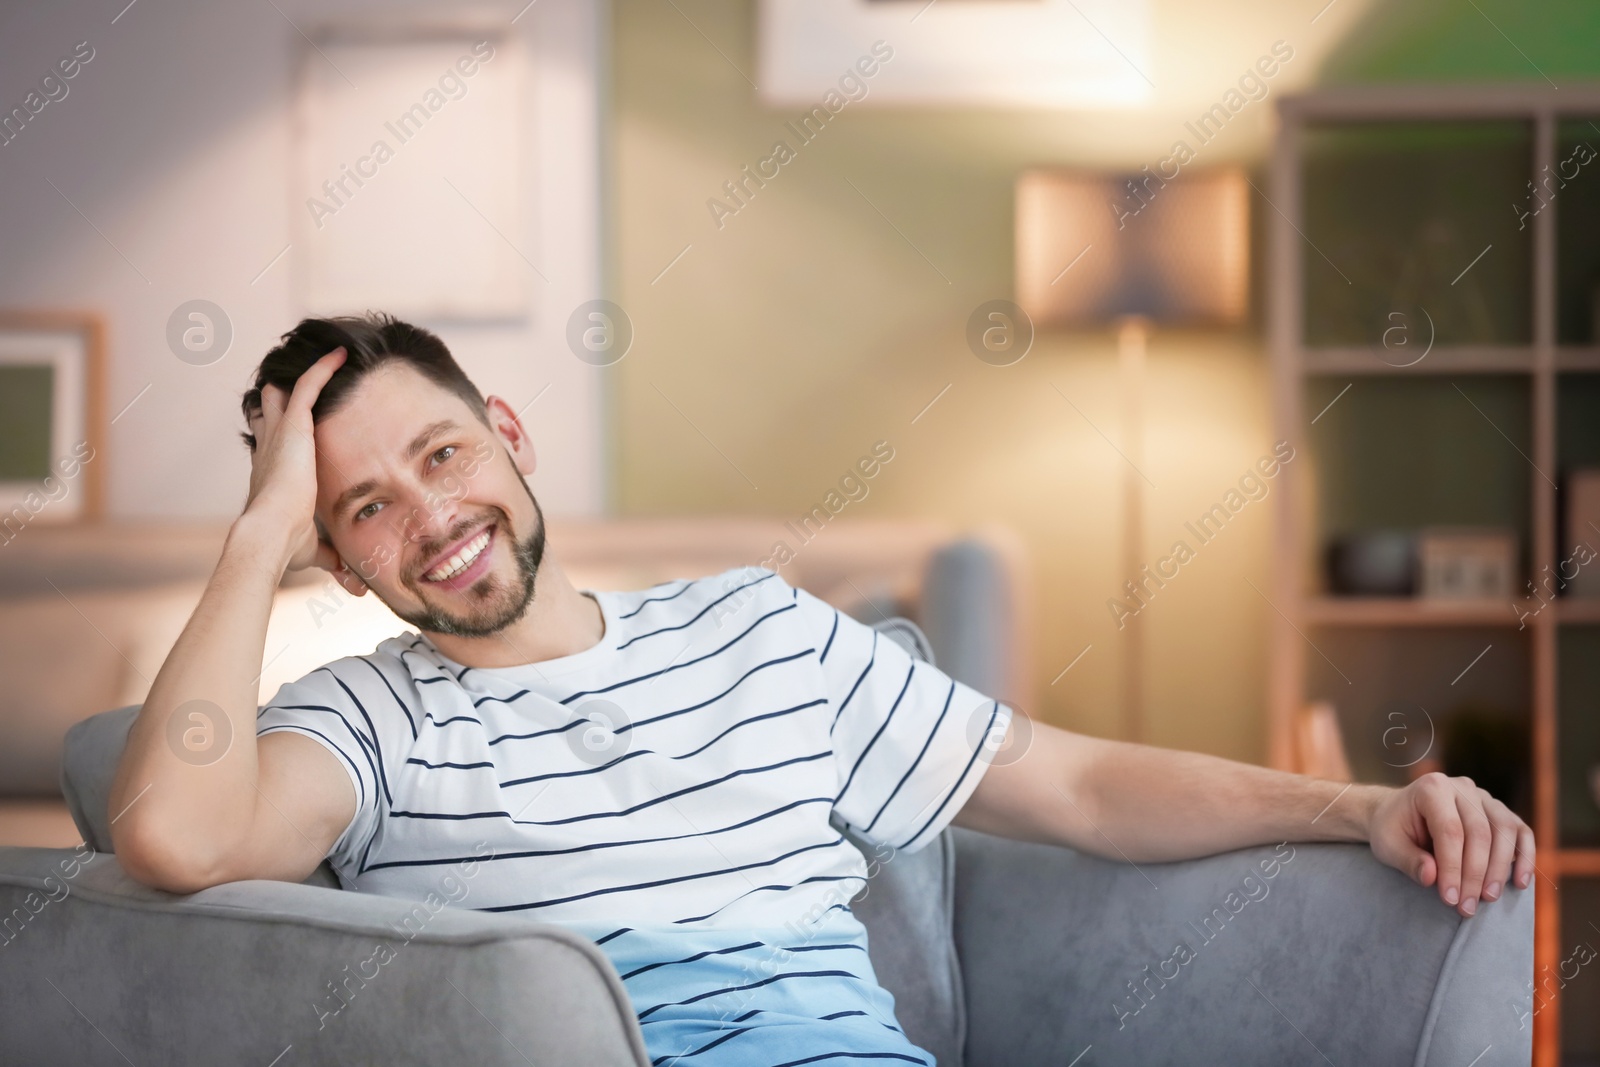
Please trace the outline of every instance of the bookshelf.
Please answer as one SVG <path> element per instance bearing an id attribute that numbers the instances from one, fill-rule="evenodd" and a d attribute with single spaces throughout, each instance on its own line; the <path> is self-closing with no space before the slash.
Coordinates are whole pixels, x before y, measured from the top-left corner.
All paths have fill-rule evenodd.
<path id="1" fill-rule="evenodd" d="M 1564 473 L 1600 462 L 1600 157 L 1573 167 L 1580 143 L 1600 150 L 1600 86 L 1374 87 L 1320 91 L 1282 100 L 1268 192 L 1268 331 L 1276 438 L 1290 440 L 1310 461 L 1286 466 L 1274 507 L 1268 757 L 1276 767 L 1292 765 L 1295 715 L 1312 699 L 1334 703 L 1358 779 L 1404 780 L 1403 761 L 1386 759 L 1377 732 L 1399 706 L 1433 706 L 1426 725 L 1475 704 L 1496 709 L 1526 737 L 1526 760 L 1505 746 L 1508 777 L 1524 783 L 1524 810 L 1538 841 L 1535 979 L 1550 978 L 1576 942 L 1600 940 L 1600 832 L 1600 810 L 1584 778 L 1600 757 L 1600 600 L 1563 597 L 1524 617 L 1515 601 L 1443 603 L 1412 598 L 1332 595 L 1323 576 L 1322 555 L 1333 536 L 1362 530 L 1448 525 L 1496 526 L 1518 534 L 1519 586 L 1565 559 L 1559 525 Z M 1600 997 L 1600 974 L 1581 974 L 1561 991 L 1556 980 L 1538 983 L 1553 995 L 1533 1017 L 1536 1067 L 1600 1062 L 1600 1019 L 1576 1007 Z M 1386 343 L 1386 330 L 1399 323 L 1410 349 Z M 1529 184 L 1557 174 L 1538 201 Z"/>

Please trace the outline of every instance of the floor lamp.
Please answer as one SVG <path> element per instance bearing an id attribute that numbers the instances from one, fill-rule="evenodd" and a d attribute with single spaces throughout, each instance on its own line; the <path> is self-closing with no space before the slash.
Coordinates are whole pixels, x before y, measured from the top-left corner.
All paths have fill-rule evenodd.
<path id="1" fill-rule="evenodd" d="M 1119 364 L 1123 456 L 1121 568 L 1128 581 L 1136 581 L 1144 564 L 1144 517 L 1147 482 L 1144 445 L 1146 345 L 1155 325 L 1226 326 L 1241 323 L 1247 309 L 1249 257 L 1249 182 L 1240 170 L 1183 171 L 1166 180 L 1147 169 L 1131 176 L 1045 168 L 1024 172 L 1017 181 L 1015 209 L 1016 302 L 1032 318 L 1035 330 L 1115 327 Z M 1136 618 L 1127 626 L 1122 679 L 1123 736 L 1139 742 L 1145 738 L 1144 628 Z"/>

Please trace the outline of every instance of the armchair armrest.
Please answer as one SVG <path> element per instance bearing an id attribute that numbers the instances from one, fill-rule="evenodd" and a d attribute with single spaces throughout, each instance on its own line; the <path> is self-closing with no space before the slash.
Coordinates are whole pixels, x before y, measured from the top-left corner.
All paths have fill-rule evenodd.
<path id="1" fill-rule="evenodd" d="M 285 882 L 243 881 L 179 897 L 144 887 L 125 875 L 113 855 L 54 849 L 0 848 L 0 1025 L 7 1063 L 273 1064 L 293 1045 L 281 1064 L 591 1064 L 646 1067 L 648 1060 L 630 1002 L 609 961 L 593 943 L 559 926 L 449 906 L 446 893 L 427 904 Z"/>
<path id="2" fill-rule="evenodd" d="M 1028 844 L 957 828 L 956 938 L 967 1001 L 967 1064 L 1062 1067 L 1090 1045 L 1097 1065 L 1346 1063 L 1440 1065 L 1528 1064 L 1531 1056 L 1534 891 L 1512 889 L 1465 921 L 1426 890 L 1373 859 L 1365 846 L 1303 843 L 1245 850 L 1188 862 L 1129 866 L 1053 846 Z"/>

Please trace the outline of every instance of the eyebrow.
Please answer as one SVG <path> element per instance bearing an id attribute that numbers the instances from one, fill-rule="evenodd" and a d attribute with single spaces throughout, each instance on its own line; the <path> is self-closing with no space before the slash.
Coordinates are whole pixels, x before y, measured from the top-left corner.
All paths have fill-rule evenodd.
<path id="1" fill-rule="evenodd" d="M 425 450 L 433 439 L 442 433 L 459 428 L 457 423 L 449 419 L 443 419 L 430 424 L 417 434 L 406 447 L 404 454 L 407 461 L 412 461 Z M 340 521 L 348 508 L 359 498 L 377 488 L 378 482 L 374 479 L 367 479 L 349 488 L 336 499 L 331 510 L 334 521 Z"/>

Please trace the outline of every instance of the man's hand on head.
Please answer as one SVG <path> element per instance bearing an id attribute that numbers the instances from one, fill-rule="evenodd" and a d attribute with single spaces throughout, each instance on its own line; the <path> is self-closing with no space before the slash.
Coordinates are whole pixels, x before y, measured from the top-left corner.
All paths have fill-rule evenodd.
<path id="1" fill-rule="evenodd" d="M 255 439 L 249 493 L 243 514 L 282 526 L 289 539 L 288 569 L 299 569 L 313 565 L 337 572 L 343 564 L 332 545 L 320 537 L 315 522 L 317 483 L 312 409 L 321 391 L 346 358 L 345 348 L 338 348 L 319 359 L 298 378 L 290 394 L 269 383 L 261 389 L 261 411 L 249 421 Z"/>
<path id="2" fill-rule="evenodd" d="M 1498 900 L 1508 880 L 1517 888 L 1528 888 L 1534 873 L 1535 844 L 1532 830 L 1504 804 L 1463 776 L 1451 778 L 1441 773 L 1429 773 L 1402 789 L 1389 791 L 1373 806 L 1368 829 L 1372 852 L 1381 861 L 1405 873 L 1423 886 L 1435 886 L 1442 900 L 1464 916 L 1474 915 L 1480 901 Z"/>

